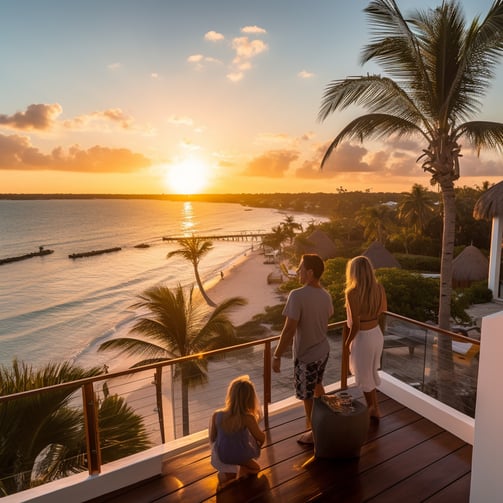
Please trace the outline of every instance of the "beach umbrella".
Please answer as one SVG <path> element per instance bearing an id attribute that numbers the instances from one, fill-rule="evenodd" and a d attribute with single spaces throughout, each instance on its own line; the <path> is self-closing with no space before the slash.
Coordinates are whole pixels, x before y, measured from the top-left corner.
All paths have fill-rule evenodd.
<path id="1" fill-rule="evenodd" d="M 375 241 L 361 254 L 367 257 L 371 262 L 374 269 L 383 268 L 401 268 L 401 266 L 397 259 L 385 248 L 383 244 L 377 241 Z"/>

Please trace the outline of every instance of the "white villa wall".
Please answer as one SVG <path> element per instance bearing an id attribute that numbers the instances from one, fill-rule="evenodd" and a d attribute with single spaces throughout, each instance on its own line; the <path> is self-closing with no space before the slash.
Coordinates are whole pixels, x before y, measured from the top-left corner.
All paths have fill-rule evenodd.
<path id="1" fill-rule="evenodd" d="M 503 500 L 503 479 L 501 469 L 503 465 L 503 436 L 502 432 L 503 400 L 501 389 L 503 382 L 503 313 L 498 313 L 482 318 L 482 330 L 475 418 L 474 444 L 472 460 L 470 503 L 498 502 Z"/>

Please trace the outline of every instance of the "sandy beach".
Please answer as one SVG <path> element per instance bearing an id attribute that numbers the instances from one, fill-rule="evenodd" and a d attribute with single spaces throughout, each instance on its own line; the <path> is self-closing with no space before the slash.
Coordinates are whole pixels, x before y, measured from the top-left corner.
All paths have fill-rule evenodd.
<path id="1" fill-rule="evenodd" d="M 219 276 L 205 285 L 209 296 L 214 302 L 219 303 L 231 297 L 240 296 L 247 299 L 247 305 L 237 309 L 230 316 L 235 325 L 240 325 L 248 321 L 255 315 L 263 312 L 266 306 L 273 306 L 286 301 L 286 295 L 277 293 L 278 283 L 268 284 L 267 278 L 270 273 L 280 274 L 279 264 L 266 264 L 263 252 L 259 250 L 249 251 L 227 269 L 222 271 L 223 279 Z"/>

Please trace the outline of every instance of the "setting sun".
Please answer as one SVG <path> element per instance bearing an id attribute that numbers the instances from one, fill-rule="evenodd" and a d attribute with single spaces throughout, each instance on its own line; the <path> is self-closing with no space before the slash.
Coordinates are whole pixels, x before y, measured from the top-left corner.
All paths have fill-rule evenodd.
<path id="1" fill-rule="evenodd" d="M 206 187 L 208 182 L 209 170 L 206 164 L 199 159 L 191 158 L 171 165 L 168 169 L 166 177 L 166 183 L 173 192 L 180 194 L 192 194 L 199 193 Z"/>

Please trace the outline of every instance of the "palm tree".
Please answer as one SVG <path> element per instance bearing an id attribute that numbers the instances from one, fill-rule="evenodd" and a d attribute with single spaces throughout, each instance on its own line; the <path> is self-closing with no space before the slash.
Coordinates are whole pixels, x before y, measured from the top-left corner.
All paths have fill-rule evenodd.
<path id="1" fill-rule="evenodd" d="M 443 225 L 440 294 L 438 320 L 440 328 L 449 329 L 452 289 L 452 268 L 455 228 L 455 200 L 454 183 L 460 176 L 459 160 L 461 147 L 458 141 L 462 138 L 478 151 L 485 147 L 501 149 L 503 144 L 503 123 L 468 119 L 480 110 L 481 98 L 487 91 L 503 49 L 503 0 L 495 0 L 484 19 L 476 18 L 467 26 L 459 3 L 455 1 L 443 1 L 439 7 L 425 11 L 415 11 L 405 19 L 394 0 L 372 0 L 365 10 L 373 28 L 373 40 L 363 49 L 362 62 L 377 61 L 391 77 L 369 75 L 333 81 L 326 87 L 318 117 L 323 121 L 335 111 L 355 104 L 367 108 L 368 112 L 347 124 L 330 144 L 322 161 L 322 167 L 334 149 L 344 140 L 378 139 L 394 135 L 401 137 L 417 135 L 425 141 L 422 168 L 431 175 L 431 182 L 440 186 L 443 204 Z M 440 338 L 446 341 L 445 350 L 450 343 L 449 338 Z"/>
<path id="2" fill-rule="evenodd" d="M 393 226 L 393 214 L 391 209 L 385 205 L 378 205 L 370 207 L 365 207 L 358 211 L 355 221 L 364 228 L 364 235 L 368 242 L 377 241 L 382 244 L 385 245 L 388 236 Z"/>
<path id="3" fill-rule="evenodd" d="M 418 235 L 423 235 L 426 226 L 432 217 L 435 210 L 435 205 L 430 191 L 418 184 L 414 184 L 410 194 L 408 194 L 400 204 L 398 208 L 398 216 L 408 227 L 413 229 Z"/>
<path id="4" fill-rule="evenodd" d="M 291 245 L 294 239 L 296 230 L 303 231 L 302 224 L 295 222 L 294 216 L 289 216 L 287 215 L 281 225 L 284 231 L 285 236 L 289 239 Z"/>
<path id="5" fill-rule="evenodd" d="M 283 243 L 287 237 L 284 227 L 281 225 L 277 225 L 279 226 L 272 227 L 271 232 L 267 234 L 263 237 L 263 245 L 268 246 L 274 249 L 280 250 Z"/>
<path id="6" fill-rule="evenodd" d="M 190 355 L 235 344 L 235 329 L 227 314 L 236 307 L 246 304 L 246 299 L 239 297 L 232 297 L 219 304 L 209 314 L 203 303 L 196 303 L 193 299 L 193 287 L 186 296 L 180 284 L 173 290 L 161 285 L 157 285 L 148 289 L 139 296 L 140 300 L 131 307 L 140 311 L 130 333 L 139 334 L 143 338 L 125 337 L 109 340 L 100 345 L 99 350 L 118 349 L 131 355 L 141 357 L 134 367 Z M 188 390 L 191 385 L 203 384 L 207 382 L 207 361 L 202 358 L 185 362 L 176 367 L 175 378 L 180 378 L 182 390 L 182 423 L 184 436 L 189 434 L 189 409 Z"/>
<path id="7" fill-rule="evenodd" d="M 5 402 L 0 405 L 0 494 L 10 494 L 86 469 L 85 460 L 86 448 L 83 429 L 83 412 L 71 403 L 81 384 L 75 385 Z M 100 431 L 100 442 L 104 461 L 110 461 L 142 450 L 151 445 L 141 419 L 114 394 L 101 401 L 98 416 Z M 101 368 L 83 369 L 70 363 L 50 364 L 38 370 L 14 359 L 11 367 L 0 366 L 0 396 L 78 380 L 100 374 Z"/>
<path id="8" fill-rule="evenodd" d="M 191 262 L 193 266 L 197 285 L 201 294 L 209 306 L 215 307 L 216 305 L 209 297 L 204 289 L 199 273 L 198 268 L 199 263 L 202 257 L 208 253 L 213 247 L 212 242 L 194 236 L 179 239 L 178 242 L 181 248 L 168 253 L 167 257 L 168 259 L 174 256 L 178 255 Z"/>

